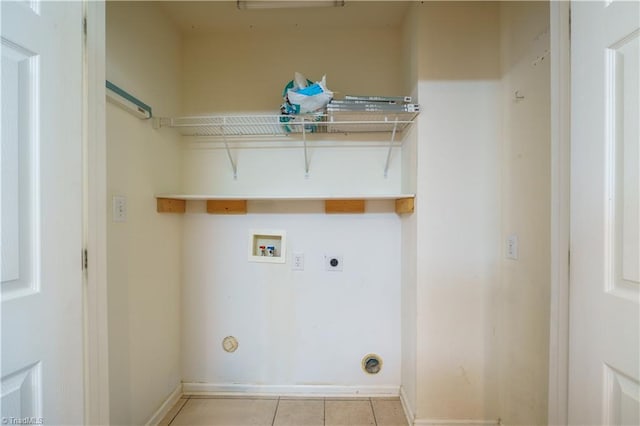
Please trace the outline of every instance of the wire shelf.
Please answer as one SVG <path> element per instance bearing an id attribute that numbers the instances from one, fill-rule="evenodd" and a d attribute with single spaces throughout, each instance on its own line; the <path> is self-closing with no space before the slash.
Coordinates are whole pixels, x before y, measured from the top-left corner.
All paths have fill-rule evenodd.
<path id="1" fill-rule="evenodd" d="M 332 133 L 401 132 L 412 123 L 418 114 L 417 112 L 376 112 L 342 111 L 325 114 L 291 115 L 239 115 L 201 116 L 170 118 L 156 118 L 154 124 L 156 128 L 166 127 L 175 128 L 184 136 L 208 136 L 212 137 L 251 136 L 274 136 L 291 134 L 314 133 Z"/>
<path id="2" fill-rule="evenodd" d="M 218 137 L 222 138 L 233 173 L 234 179 L 237 179 L 238 168 L 236 159 L 232 154 L 229 137 L 274 136 L 284 136 L 294 134 L 300 135 L 304 149 L 304 166 L 305 176 L 309 176 L 310 162 L 310 157 L 308 153 L 307 134 L 314 133 L 360 133 L 383 132 L 390 133 L 390 138 L 383 175 L 387 177 L 391 155 L 397 133 L 402 131 L 414 122 L 419 112 L 389 111 L 332 111 L 327 114 L 289 115 L 236 115 L 202 116 L 171 118 L 154 118 L 153 125 L 156 129 L 164 127 L 176 128 L 183 136 L 208 137 Z"/>

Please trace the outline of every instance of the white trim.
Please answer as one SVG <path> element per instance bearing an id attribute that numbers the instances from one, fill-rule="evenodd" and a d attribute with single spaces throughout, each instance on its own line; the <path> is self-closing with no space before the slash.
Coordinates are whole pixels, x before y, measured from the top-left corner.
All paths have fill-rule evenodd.
<path id="1" fill-rule="evenodd" d="M 415 194 L 411 193 L 398 193 L 396 194 L 345 194 L 341 195 L 337 194 L 297 195 L 237 195 L 233 194 L 225 195 L 181 194 L 156 194 L 155 198 L 162 198 L 183 200 L 190 201 L 227 200 L 269 201 L 313 201 L 336 200 L 364 199 L 367 200 L 394 200 L 404 198 L 415 198 Z"/>
<path id="2" fill-rule="evenodd" d="M 400 390 L 399 394 L 401 403 L 407 422 L 407 424 L 411 426 L 414 425 L 415 418 L 415 414 L 408 400 L 408 398 L 405 392 L 404 387 L 400 386 Z"/>
<path id="3" fill-rule="evenodd" d="M 219 396 L 226 395 L 260 396 L 267 395 L 290 396 L 344 397 L 380 397 L 399 396 L 399 386 L 388 385 L 372 386 L 343 386 L 321 385 L 270 385 L 236 384 L 192 383 L 183 383 L 183 393 L 186 395 L 215 395 Z"/>
<path id="4" fill-rule="evenodd" d="M 85 272 L 84 308 L 85 358 L 85 424 L 98 425 L 110 425 L 109 416 L 108 334 L 107 300 L 106 211 L 106 127 L 105 104 L 105 21 L 106 17 L 104 1 L 83 0 L 87 23 L 87 33 L 84 57 L 83 106 L 83 162 L 84 246 L 88 251 L 88 268 Z"/>
<path id="5" fill-rule="evenodd" d="M 178 384 L 174 390 L 165 401 L 159 408 L 144 425 L 148 426 L 153 426 L 158 425 L 175 405 L 180 399 L 183 395 L 183 389 L 182 383 L 178 383 Z"/>
<path id="6" fill-rule="evenodd" d="M 417 419 L 413 424 L 416 426 L 424 425 L 439 426 L 471 426 L 492 425 L 499 426 L 500 424 L 499 420 L 484 420 L 462 419 Z"/>
<path id="7" fill-rule="evenodd" d="M 570 29 L 570 2 L 550 2 L 551 85 L 551 269 L 549 365 L 548 412 L 548 425 L 566 425 L 568 417 L 568 365 L 569 343 L 569 263 L 570 189 L 570 129 L 571 99 L 570 86 L 571 82 Z"/>

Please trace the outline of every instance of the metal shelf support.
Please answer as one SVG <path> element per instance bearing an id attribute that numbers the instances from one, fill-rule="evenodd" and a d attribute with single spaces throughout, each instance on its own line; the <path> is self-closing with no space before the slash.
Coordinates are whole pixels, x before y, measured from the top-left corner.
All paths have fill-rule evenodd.
<path id="1" fill-rule="evenodd" d="M 306 138 L 306 131 L 304 122 L 304 118 L 302 121 L 302 137 L 304 149 L 305 169 L 305 178 L 309 178 L 309 172 L 310 166 L 308 152 Z"/>
<path id="2" fill-rule="evenodd" d="M 221 128 L 224 146 L 225 146 L 226 152 L 232 168 L 234 181 L 235 180 L 237 180 L 237 164 L 234 160 L 231 154 L 231 151 L 227 141 L 225 129 L 224 124 L 223 124 L 222 128 Z"/>
<path id="3" fill-rule="evenodd" d="M 394 143 L 398 122 L 398 118 L 396 118 L 394 123 L 388 149 L 384 171 L 384 177 L 387 178 L 391 155 L 392 149 Z"/>

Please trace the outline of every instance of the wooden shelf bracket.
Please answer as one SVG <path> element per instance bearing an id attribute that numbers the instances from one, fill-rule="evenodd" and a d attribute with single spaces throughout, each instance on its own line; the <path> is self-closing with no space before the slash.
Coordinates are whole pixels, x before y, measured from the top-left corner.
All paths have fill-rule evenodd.
<path id="1" fill-rule="evenodd" d="M 395 204 L 395 209 L 397 214 L 409 214 L 414 212 L 415 208 L 415 198 L 411 197 L 412 198 L 404 198 L 396 199 Z"/>
<path id="2" fill-rule="evenodd" d="M 158 213 L 186 213 L 186 201 L 206 201 L 206 213 L 227 215 L 232 214 L 247 214 L 247 207 L 248 201 L 255 200 L 288 201 L 288 200 L 307 201 L 323 200 L 326 214 L 352 214 L 365 213 L 367 200 L 393 200 L 395 204 L 395 214 L 413 214 L 415 210 L 415 194 L 404 194 L 373 196 L 346 198 L 326 196 L 290 197 L 276 196 L 232 197 L 200 195 L 160 194 L 156 196 Z"/>
<path id="3" fill-rule="evenodd" d="M 175 199 L 167 198 L 157 198 L 157 213 L 185 213 L 186 209 L 186 200 Z"/>

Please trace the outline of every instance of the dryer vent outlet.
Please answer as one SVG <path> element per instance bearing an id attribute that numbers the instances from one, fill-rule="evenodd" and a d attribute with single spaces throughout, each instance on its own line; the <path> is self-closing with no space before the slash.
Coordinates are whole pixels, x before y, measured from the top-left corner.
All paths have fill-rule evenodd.
<path id="1" fill-rule="evenodd" d="M 375 354 L 367 354 L 362 360 L 362 369 L 368 374 L 376 374 L 380 372 L 382 367 L 382 360 L 379 355 Z"/>

